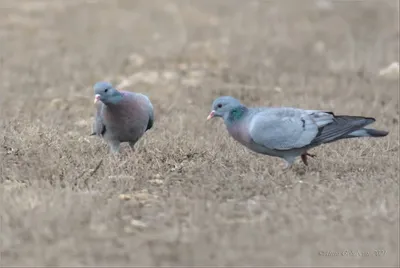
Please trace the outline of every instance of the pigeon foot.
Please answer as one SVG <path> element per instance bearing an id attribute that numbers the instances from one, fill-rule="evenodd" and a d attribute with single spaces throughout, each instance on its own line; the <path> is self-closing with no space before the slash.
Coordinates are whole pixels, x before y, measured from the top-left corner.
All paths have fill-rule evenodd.
<path id="1" fill-rule="evenodd" d="M 301 155 L 302 162 L 307 166 L 308 166 L 308 162 L 307 157 L 308 156 L 313 158 L 317 156 L 314 154 L 310 154 L 307 152 L 305 152 L 305 153 Z"/>

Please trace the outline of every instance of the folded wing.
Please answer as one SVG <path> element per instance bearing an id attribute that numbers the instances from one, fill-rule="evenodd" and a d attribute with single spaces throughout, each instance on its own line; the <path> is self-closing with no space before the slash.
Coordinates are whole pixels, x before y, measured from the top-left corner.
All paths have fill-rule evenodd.
<path id="1" fill-rule="evenodd" d="M 267 108 L 258 111 L 253 116 L 249 124 L 249 132 L 254 142 L 255 142 L 268 148 L 278 150 L 287 150 L 305 147 L 312 144 L 314 140 L 323 128 L 334 121 L 334 117 L 333 113 L 314 110 L 306 110 L 291 108 Z"/>

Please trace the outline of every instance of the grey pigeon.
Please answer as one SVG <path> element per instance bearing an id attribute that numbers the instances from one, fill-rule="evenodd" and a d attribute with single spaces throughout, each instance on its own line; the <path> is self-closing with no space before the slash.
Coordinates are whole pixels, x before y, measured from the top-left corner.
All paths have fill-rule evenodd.
<path id="1" fill-rule="evenodd" d="M 144 134 L 148 130 L 152 128 L 154 121 L 154 114 L 153 107 L 148 97 L 143 94 L 117 90 L 109 82 L 99 82 L 94 85 L 95 98 L 94 102 L 97 106 L 92 135 L 103 137 L 105 141 L 109 144 L 111 152 L 115 153 L 119 152 L 120 143 L 127 142 L 133 150 L 135 144 Z"/>
<path id="2" fill-rule="evenodd" d="M 223 96 L 216 99 L 212 105 L 212 110 L 207 119 L 208 120 L 214 117 L 222 117 L 229 133 L 234 139 L 254 152 L 284 159 L 286 163 L 284 169 L 290 168 L 297 157 L 300 156 L 304 164 L 308 165 L 307 160 L 307 156 L 314 157 L 315 155 L 309 154 L 308 150 L 319 145 L 328 143 L 343 139 L 362 137 L 381 137 L 386 136 L 388 132 L 364 127 L 376 121 L 374 118 L 357 116 L 337 115 L 331 112 L 315 110 L 305 110 L 296 108 L 284 107 L 266 107 L 248 108 L 235 98 L 228 96 Z"/>

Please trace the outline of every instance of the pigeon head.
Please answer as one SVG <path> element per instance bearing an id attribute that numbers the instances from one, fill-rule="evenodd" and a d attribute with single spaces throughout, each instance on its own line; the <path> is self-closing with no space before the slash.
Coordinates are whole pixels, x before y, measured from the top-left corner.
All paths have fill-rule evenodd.
<path id="1" fill-rule="evenodd" d="M 242 110 L 243 106 L 240 102 L 240 101 L 230 96 L 221 96 L 214 100 L 214 101 L 212 105 L 211 111 L 207 119 L 208 120 L 214 117 L 221 117 L 225 119 L 227 119 L 232 115 L 232 111 L 239 110 L 237 111 Z"/>
<path id="2" fill-rule="evenodd" d="M 118 90 L 113 87 L 111 83 L 107 82 L 97 82 L 94 86 L 94 90 L 95 96 L 94 103 L 96 103 L 100 101 L 107 105 L 108 104 L 116 104 L 120 101 L 122 100 L 122 95 Z"/>

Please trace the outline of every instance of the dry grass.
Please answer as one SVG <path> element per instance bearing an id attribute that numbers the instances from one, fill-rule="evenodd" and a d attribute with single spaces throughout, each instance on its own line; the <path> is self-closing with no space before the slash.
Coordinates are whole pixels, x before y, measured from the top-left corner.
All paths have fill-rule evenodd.
<path id="1" fill-rule="evenodd" d="M 399 116 L 398 81 L 378 78 L 379 70 L 399 58 L 398 1 L 335 1 L 332 9 L 322 10 L 312 1 L 274 1 L 204 0 L 194 1 L 128 0 L 124 1 L 2 0 L 0 6 L 0 116 L 0 196 L 1 233 L 0 238 L 1 266 L 22 265 L 38 266 L 159 265 L 261 265 L 346 266 L 353 265 L 398 266 L 399 206 Z M 249 105 L 287 105 L 305 108 L 330 109 L 338 113 L 377 117 L 376 127 L 391 131 L 386 138 L 343 141 L 312 150 L 319 156 L 305 169 L 300 163 L 287 173 L 280 172 L 278 159 L 254 154 L 235 143 L 227 134 L 221 121 L 205 122 L 212 100 L 222 94 L 234 95 Z M 130 89 L 149 95 L 156 108 L 156 126 L 142 139 L 134 156 L 127 149 L 118 157 L 109 156 L 106 145 L 94 137 L 89 137 L 94 109 L 92 102 L 92 83 L 107 78 Z M 371 256 L 323 256 L 345 251 L 367 254 Z M 384 250 L 386 254 L 375 256 L 375 250 Z"/>

